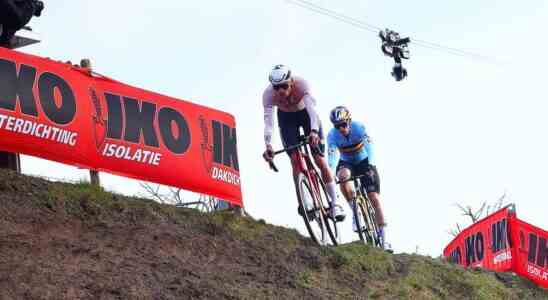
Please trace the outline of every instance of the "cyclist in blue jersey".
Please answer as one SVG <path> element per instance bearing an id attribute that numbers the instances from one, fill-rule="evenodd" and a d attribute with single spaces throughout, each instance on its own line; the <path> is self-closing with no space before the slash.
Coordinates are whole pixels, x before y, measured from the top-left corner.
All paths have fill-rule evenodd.
<path id="1" fill-rule="evenodd" d="M 334 127 L 330 131 L 327 138 L 328 150 L 328 159 L 329 165 L 332 170 L 336 170 L 336 175 L 339 181 L 343 181 L 348 179 L 353 175 L 366 175 L 362 181 L 365 186 L 368 198 L 371 200 L 376 212 L 376 220 L 379 230 L 379 235 L 383 243 L 383 247 L 387 249 L 386 236 L 386 224 L 380 203 L 380 179 L 375 165 L 373 147 L 369 136 L 363 123 L 356 121 L 352 121 L 350 112 L 345 106 L 338 106 L 331 111 L 330 115 L 330 119 Z M 355 204 L 354 200 L 355 194 L 354 188 L 351 180 L 341 184 L 341 191 L 351 206 Z M 354 230 L 357 231 L 356 224 L 354 224 Z"/>

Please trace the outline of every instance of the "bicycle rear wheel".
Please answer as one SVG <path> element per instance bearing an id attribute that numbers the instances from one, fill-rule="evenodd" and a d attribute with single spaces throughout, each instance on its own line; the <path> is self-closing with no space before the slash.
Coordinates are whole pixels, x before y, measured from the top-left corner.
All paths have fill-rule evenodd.
<path id="1" fill-rule="evenodd" d="M 312 240 L 318 244 L 323 245 L 327 244 L 328 236 L 329 235 L 325 220 L 321 213 L 321 209 L 318 207 L 319 201 L 316 200 L 316 196 L 308 178 L 303 173 L 299 173 L 297 180 L 297 193 L 299 204 L 302 208 L 302 217 L 305 223 L 307 229 Z M 306 208 L 311 208 L 307 212 Z"/>

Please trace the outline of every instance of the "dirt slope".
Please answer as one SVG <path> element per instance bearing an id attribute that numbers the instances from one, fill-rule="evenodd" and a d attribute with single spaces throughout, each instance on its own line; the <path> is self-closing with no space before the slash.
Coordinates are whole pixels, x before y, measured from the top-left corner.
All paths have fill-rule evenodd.
<path id="1" fill-rule="evenodd" d="M 509 274 L 497 274 L 481 271 L 467 271 L 439 260 L 413 255 L 392 255 L 357 244 L 345 245 L 334 249 L 317 247 L 294 231 L 226 213 L 204 215 L 191 210 L 180 209 L 146 200 L 114 195 L 86 184 L 59 184 L 0 170 L 0 299 L 336 299 L 548 299 L 548 291 L 539 289 L 529 282 Z"/>

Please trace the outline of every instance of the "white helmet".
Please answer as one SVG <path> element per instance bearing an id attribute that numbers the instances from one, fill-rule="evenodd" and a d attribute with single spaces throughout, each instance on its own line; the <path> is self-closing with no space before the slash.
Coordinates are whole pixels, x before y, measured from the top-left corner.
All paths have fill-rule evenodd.
<path id="1" fill-rule="evenodd" d="M 269 76 L 269 80 L 273 85 L 277 85 L 289 82 L 291 79 L 291 71 L 287 66 L 279 64 L 279 65 L 274 66 L 274 67 L 270 72 Z"/>

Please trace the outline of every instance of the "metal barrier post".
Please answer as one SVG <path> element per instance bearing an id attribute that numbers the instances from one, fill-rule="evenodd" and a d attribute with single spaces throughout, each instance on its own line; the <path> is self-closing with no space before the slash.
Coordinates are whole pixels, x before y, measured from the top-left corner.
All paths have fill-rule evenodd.
<path id="1" fill-rule="evenodd" d="M 90 174 L 90 183 L 93 185 L 100 186 L 100 181 L 99 172 L 96 170 L 89 170 Z M 86 68 L 90 70 L 90 73 L 92 69 L 92 65 L 90 59 L 82 59 L 80 63 L 80 65 L 82 68 Z"/>
<path id="2" fill-rule="evenodd" d="M 0 151 L 0 168 L 8 169 L 16 171 L 17 173 L 21 173 L 21 170 L 20 157 L 18 153 L 12 153 L 8 152 Z"/>

